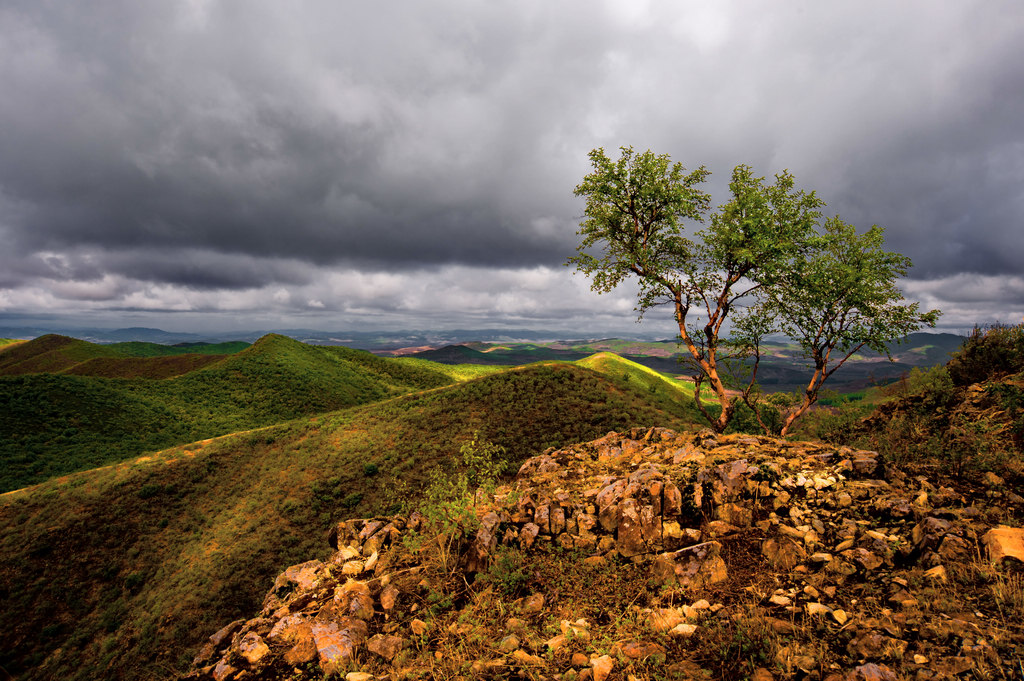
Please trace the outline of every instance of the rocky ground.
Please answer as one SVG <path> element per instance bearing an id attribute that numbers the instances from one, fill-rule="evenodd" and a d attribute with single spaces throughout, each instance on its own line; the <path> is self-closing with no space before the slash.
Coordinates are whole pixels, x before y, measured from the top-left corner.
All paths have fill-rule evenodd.
<path id="1" fill-rule="evenodd" d="M 872 452 L 751 436 L 681 433 L 655 428 L 617 434 L 529 459 L 511 484 L 474 506 L 475 519 L 464 533 L 437 533 L 421 514 L 341 522 L 331 536 L 333 556 L 290 567 L 275 582 L 256 618 L 227 624 L 199 653 L 188 679 L 303 679 L 337 675 L 349 680 L 414 678 L 657 679 L 1024 679 L 1024 499 L 991 472 L 979 486 L 906 474 Z"/>

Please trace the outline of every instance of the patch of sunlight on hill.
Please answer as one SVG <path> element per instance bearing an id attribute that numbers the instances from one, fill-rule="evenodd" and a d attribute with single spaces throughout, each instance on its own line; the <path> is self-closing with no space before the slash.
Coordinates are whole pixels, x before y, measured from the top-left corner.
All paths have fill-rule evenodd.
<path id="1" fill-rule="evenodd" d="M 458 364 L 449 365 L 418 358 L 403 357 L 394 359 L 394 361 L 416 367 L 433 370 L 445 374 L 453 380 L 461 382 L 474 379 L 509 370 L 512 367 L 505 365 L 492 365 Z"/>
<path id="2" fill-rule="evenodd" d="M 694 386 L 691 382 L 667 376 L 655 370 L 622 357 L 614 353 L 605 351 L 596 353 L 586 358 L 576 361 L 575 364 L 588 368 L 608 376 L 618 376 L 632 381 L 636 381 L 651 392 L 656 392 L 667 398 L 674 399 L 692 399 Z M 702 392 L 702 399 L 706 402 L 713 402 L 714 394 L 705 388 Z"/>

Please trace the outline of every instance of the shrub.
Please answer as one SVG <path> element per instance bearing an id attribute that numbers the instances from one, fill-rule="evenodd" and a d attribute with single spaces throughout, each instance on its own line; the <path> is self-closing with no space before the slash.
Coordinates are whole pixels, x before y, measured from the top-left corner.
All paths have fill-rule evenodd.
<path id="1" fill-rule="evenodd" d="M 1024 324 L 1013 326 L 996 324 L 988 327 L 976 327 L 948 364 L 949 375 L 954 385 L 963 386 L 984 381 L 990 378 L 1024 371 Z"/>

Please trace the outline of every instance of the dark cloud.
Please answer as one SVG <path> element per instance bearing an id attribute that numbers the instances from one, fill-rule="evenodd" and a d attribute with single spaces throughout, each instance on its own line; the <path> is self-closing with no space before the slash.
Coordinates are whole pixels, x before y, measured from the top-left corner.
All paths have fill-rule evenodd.
<path id="1" fill-rule="evenodd" d="M 687 7 L 626 0 L 599 2 L 385 3 L 184 0 L 157 4 L 110 0 L 76 5 L 9 0 L 0 14 L 0 311 L 89 300 L 124 309 L 344 310 L 346 297 L 363 313 L 412 314 L 414 307 L 388 288 L 388 272 L 435 292 L 435 299 L 461 304 L 444 272 L 520 271 L 527 282 L 532 268 L 558 268 L 575 245 L 575 222 L 581 207 L 571 190 L 587 170 L 586 151 L 628 144 L 667 153 L 691 168 L 704 163 L 715 173 L 710 186 L 720 199 L 732 165 L 746 162 L 765 175 L 787 168 L 855 225 L 886 225 L 890 247 L 913 257 L 916 295 L 943 301 L 957 275 L 1017 275 L 1024 260 L 1024 42 L 1024 5 L 1008 0 L 938 6 L 928 2 L 788 3 L 758 10 L 731 1 Z M 564 291 L 517 288 L 519 299 L 494 304 L 526 319 L 565 319 L 564 300 L 586 301 Z M 989 308 L 1003 310 L 1017 288 L 993 289 Z"/>

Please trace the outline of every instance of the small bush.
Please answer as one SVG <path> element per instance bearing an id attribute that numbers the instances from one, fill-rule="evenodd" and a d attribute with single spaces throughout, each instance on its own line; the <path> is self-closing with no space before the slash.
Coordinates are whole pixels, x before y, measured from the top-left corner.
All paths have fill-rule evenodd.
<path id="1" fill-rule="evenodd" d="M 964 386 L 985 381 L 991 378 L 1024 371 L 1024 324 L 1013 326 L 997 324 L 987 327 L 975 327 L 971 335 L 965 340 L 963 345 L 948 364 L 949 375 L 954 385 Z"/>
<path id="2" fill-rule="evenodd" d="M 522 550 L 502 544 L 497 550 L 486 572 L 476 577 L 481 583 L 492 585 L 504 595 L 511 598 L 519 595 L 523 588 L 530 581 L 530 574 L 527 568 L 526 554 Z"/>

